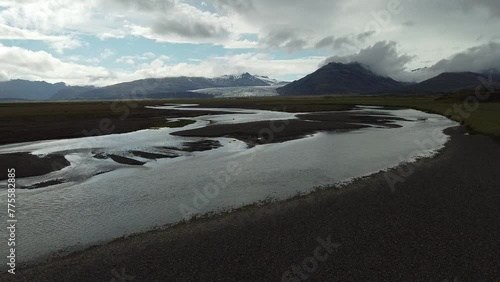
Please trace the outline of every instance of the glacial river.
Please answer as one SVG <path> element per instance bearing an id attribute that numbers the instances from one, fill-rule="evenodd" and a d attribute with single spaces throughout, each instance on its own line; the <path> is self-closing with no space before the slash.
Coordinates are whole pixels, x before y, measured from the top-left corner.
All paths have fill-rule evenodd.
<path id="1" fill-rule="evenodd" d="M 18 262 L 29 262 L 59 252 L 66 252 L 105 242 L 129 234 L 146 231 L 156 227 L 177 222 L 194 214 L 234 208 L 271 198 L 279 200 L 301 193 L 307 193 L 316 187 L 338 183 L 393 167 L 404 161 L 411 161 L 416 157 L 431 156 L 444 146 L 448 139 L 443 130 L 457 124 L 443 117 L 412 110 L 387 110 L 359 107 L 358 112 L 367 111 L 404 118 L 408 120 L 395 122 L 403 127 L 393 129 L 374 127 L 343 133 L 318 133 L 304 138 L 283 143 L 261 145 L 250 148 L 243 142 L 229 138 L 209 138 L 220 142 L 222 147 L 206 152 L 183 152 L 179 158 L 153 160 L 137 159 L 147 162 L 144 166 L 131 166 L 117 163 L 109 159 L 97 159 L 92 156 L 100 152 L 126 156 L 132 149 L 155 153 L 161 148 L 178 146 L 187 141 L 207 140 L 207 138 L 188 138 L 169 135 L 175 131 L 202 127 L 212 123 L 239 123 L 255 121 L 293 119 L 296 114 L 267 111 L 228 109 L 236 114 L 224 115 L 211 115 L 194 118 L 197 122 L 181 129 L 168 128 L 145 130 L 124 134 L 51 141 L 44 141 L 0 146 L 0 154 L 15 152 L 30 152 L 37 155 L 56 153 L 65 155 L 72 165 L 62 170 L 40 177 L 17 179 L 20 186 L 27 186 L 53 179 L 65 178 L 66 183 L 33 190 L 17 189 L 17 256 Z M 0 192 L 0 199 L 7 199 L 6 192 L 4 188 Z M 1 216 L 2 223 L 7 221 L 5 211 Z M 7 257 L 6 248 L 2 248 L 2 256 Z M 174 106 L 163 106 L 158 108 L 171 108 Z M 0 187 L 7 187 L 4 181 Z"/>

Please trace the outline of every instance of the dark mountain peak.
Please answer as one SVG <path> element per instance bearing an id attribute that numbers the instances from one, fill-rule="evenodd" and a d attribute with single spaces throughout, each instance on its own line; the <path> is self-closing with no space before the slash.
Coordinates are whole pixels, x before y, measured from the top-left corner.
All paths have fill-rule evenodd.
<path id="1" fill-rule="evenodd" d="M 18 79 L 0 82 L 0 99 L 14 99 L 37 100 L 44 100 L 48 99 L 53 95 L 59 91 L 67 87 L 65 83 L 59 82 L 61 83 L 52 84 L 45 81 L 33 81 Z"/>
<path id="2" fill-rule="evenodd" d="M 358 62 L 343 63 L 335 62 L 330 62 L 322 67 L 322 68 L 329 69 L 333 71 L 344 72 L 353 72 L 364 73 L 372 75 L 377 75 L 373 73 L 373 72 L 369 67 Z"/>
<path id="3" fill-rule="evenodd" d="M 438 75 L 432 78 L 426 80 L 419 83 L 403 89 L 404 92 L 438 93 L 439 92 L 451 92 L 460 90 L 465 89 L 474 89 L 477 87 L 482 85 L 481 77 L 485 78 L 489 76 L 489 74 L 484 74 L 468 71 L 463 72 L 445 72 Z M 500 76 L 493 74 L 492 78 L 494 85 L 498 85 L 498 81 L 500 81 Z"/>
<path id="4" fill-rule="evenodd" d="M 462 76 L 468 76 L 481 75 L 478 73 L 466 71 L 463 72 L 444 72 L 438 75 L 437 77 L 448 77 L 453 76 L 451 77 Z"/>
<path id="5" fill-rule="evenodd" d="M 318 95 L 342 93 L 373 93 L 391 90 L 401 87 L 401 83 L 396 81 L 391 78 L 378 75 L 374 73 L 368 68 L 359 63 L 355 62 L 346 64 L 334 62 L 325 65 L 313 73 L 299 80 L 277 89 L 281 95 Z"/>

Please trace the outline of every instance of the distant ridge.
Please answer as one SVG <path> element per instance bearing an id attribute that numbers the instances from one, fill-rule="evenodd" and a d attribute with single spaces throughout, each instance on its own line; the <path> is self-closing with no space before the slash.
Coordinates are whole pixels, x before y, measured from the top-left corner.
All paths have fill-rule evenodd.
<path id="1" fill-rule="evenodd" d="M 51 98 L 54 94 L 61 90 L 68 88 L 65 83 L 58 83 L 54 84 L 48 83 L 44 81 L 32 81 L 15 79 L 17 80 L 13 80 L 0 82 L 0 99 L 5 101 L 12 100 L 47 100 Z"/>
<path id="2" fill-rule="evenodd" d="M 497 72 L 492 72 L 485 74 L 470 72 L 446 72 L 434 77 L 421 82 L 414 84 L 396 81 L 391 78 L 378 75 L 374 73 L 359 63 L 351 63 L 347 64 L 337 63 L 329 63 L 311 74 L 299 80 L 277 89 L 279 94 L 285 96 L 317 95 L 334 94 L 382 94 L 384 93 L 401 94 L 447 93 L 462 90 L 474 89 L 482 85 L 481 77 L 488 82 L 491 76 L 494 89 L 500 89 L 500 74 Z"/>
<path id="3" fill-rule="evenodd" d="M 227 75 L 215 78 L 193 77 L 171 77 L 155 79 L 145 79 L 122 83 L 100 88 L 93 89 L 88 91 L 67 93 L 67 91 L 60 92 L 53 96 L 53 99 L 64 100 L 83 100 L 112 99 L 155 98 L 191 98 L 212 97 L 208 95 L 190 93 L 187 91 L 207 88 L 228 87 L 255 86 L 269 86 L 279 84 L 280 82 L 266 77 L 256 76 L 246 73 L 239 75 Z"/>
<path id="4" fill-rule="evenodd" d="M 474 89 L 477 87 L 482 85 L 480 78 L 489 79 L 490 74 L 483 74 L 471 72 L 446 72 L 437 76 L 416 84 L 399 89 L 401 92 L 420 93 L 428 93 L 451 92 L 467 89 Z M 500 74 L 492 73 L 493 86 L 500 89 Z"/>
<path id="5" fill-rule="evenodd" d="M 373 93 L 385 91 L 390 91 L 404 86 L 403 83 L 396 81 L 391 78 L 378 75 L 374 73 L 367 68 L 358 63 L 351 63 L 347 64 L 337 63 L 329 63 L 319 69 L 315 72 L 299 80 L 277 89 L 278 93 L 285 96 L 306 95 L 317 95 L 341 93 Z"/>

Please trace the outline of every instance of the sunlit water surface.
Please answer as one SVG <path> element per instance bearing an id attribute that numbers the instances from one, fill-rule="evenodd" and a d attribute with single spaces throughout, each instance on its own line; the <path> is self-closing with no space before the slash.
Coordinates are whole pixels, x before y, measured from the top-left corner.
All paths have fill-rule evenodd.
<path id="1" fill-rule="evenodd" d="M 149 230 L 155 227 L 177 222 L 195 212 L 202 214 L 206 212 L 238 207 L 270 198 L 285 199 L 299 192 L 306 193 L 319 186 L 337 183 L 393 167 L 404 161 L 408 161 L 415 157 L 431 155 L 444 146 L 448 139 L 442 130 L 457 124 L 446 118 L 413 110 L 384 110 L 360 108 L 358 112 L 371 111 L 403 117 L 410 121 L 397 122 L 402 128 L 390 129 L 377 127 L 342 133 L 320 133 L 301 139 L 283 143 L 262 145 L 250 148 L 243 142 L 228 138 L 211 138 L 220 141 L 223 147 L 210 151 L 185 154 L 179 158 L 148 161 L 144 166 L 136 167 L 118 164 L 110 160 L 99 160 L 92 157 L 97 152 L 110 152 L 126 156 L 128 151 L 135 150 L 154 152 L 161 146 L 178 146 L 186 141 L 204 140 L 200 138 L 185 138 L 168 135 L 178 129 L 146 130 L 124 134 L 54 141 L 44 141 L 1 146 L 0 153 L 17 152 L 30 152 L 41 155 L 52 153 L 64 153 L 72 166 L 46 176 L 19 179 L 19 185 L 28 185 L 52 178 L 63 177 L 70 182 L 50 187 L 32 190 L 17 190 L 18 241 L 17 252 L 18 262 L 26 262 L 58 252 L 79 249 L 129 234 Z M 262 120 L 279 120 L 295 118 L 295 114 L 264 111 L 230 109 L 238 113 L 231 115 L 212 115 L 195 118 L 197 122 L 182 129 L 204 127 L 210 122 L 223 123 L 237 123 Z M 5 190 L 0 190 L 0 199 L 7 199 Z M 95 176 L 96 172 L 109 172 Z M 6 219 L 2 212 L 2 220 Z"/>

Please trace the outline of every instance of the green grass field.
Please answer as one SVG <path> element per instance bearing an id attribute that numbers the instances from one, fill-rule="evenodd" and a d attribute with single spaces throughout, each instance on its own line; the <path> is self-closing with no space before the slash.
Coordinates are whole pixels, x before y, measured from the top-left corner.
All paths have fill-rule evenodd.
<path id="1" fill-rule="evenodd" d="M 282 97 L 260 98 L 238 99 L 225 99 L 199 100 L 195 102 L 206 106 L 229 107 L 252 107 L 279 111 L 298 112 L 335 110 L 344 109 L 351 105 L 361 105 L 380 106 L 404 108 L 410 108 L 446 116 L 467 126 L 472 130 L 478 133 L 496 137 L 500 137 L 500 102 L 479 102 L 475 108 L 473 104 L 466 105 L 466 97 L 450 97 L 443 99 L 438 96 L 346 96 L 341 97 L 331 96 L 323 96 L 321 97 Z"/>
<path id="2" fill-rule="evenodd" d="M 206 107 L 237 108 L 251 108 L 292 112 L 312 112 L 349 109 L 353 105 L 366 105 L 410 108 L 443 115 L 466 125 L 475 132 L 500 138 L 500 102 L 481 102 L 475 107 L 465 107 L 465 97 L 454 97 L 440 98 L 436 96 L 346 96 L 341 97 L 331 96 L 323 96 L 319 97 L 281 97 L 247 98 L 210 99 L 182 100 L 150 100 L 113 102 L 109 101 L 99 102 L 34 103 L 6 103 L 0 104 L 0 118 L 12 117 L 25 118 L 36 118 L 36 116 L 59 116 L 63 119 L 75 119 L 83 116 L 104 117 L 123 113 L 114 109 L 126 107 L 132 112 L 142 110 L 144 106 L 156 105 L 168 103 L 178 103 L 199 104 Z"/>

